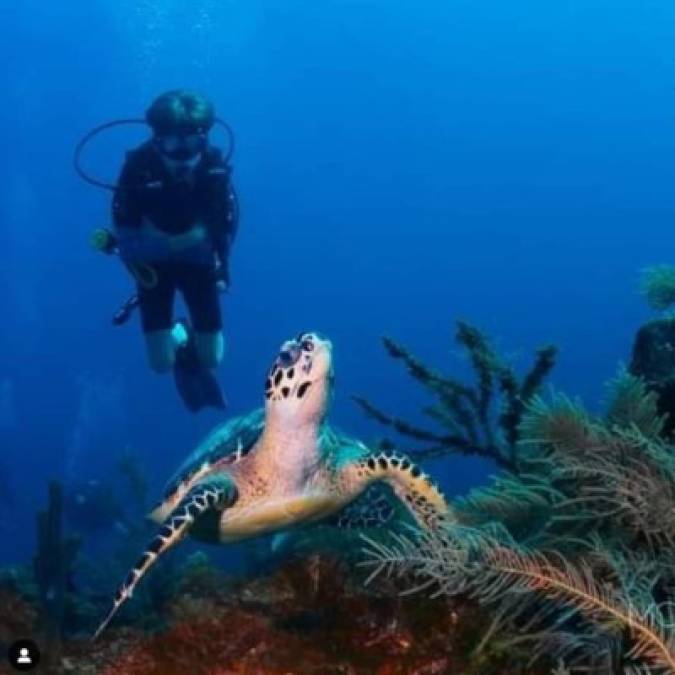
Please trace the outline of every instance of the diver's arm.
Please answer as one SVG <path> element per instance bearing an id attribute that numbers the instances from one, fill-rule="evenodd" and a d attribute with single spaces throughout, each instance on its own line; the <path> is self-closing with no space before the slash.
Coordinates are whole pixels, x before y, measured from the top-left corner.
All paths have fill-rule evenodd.
<path id="1" fill-rule="evenodd" d="M 237 231 L 235 198 L 231 182 L 231 169 L 223 162 L 220 152 L 216 153 L 209 174 L 210 185 L 209 196 L 209 219 L 210 231 L 216 258 L 216 273 L 218 277 L 227 287 L 230 283 L 229 268 L 229 256 Z"/>
<path id="2" fill-rule="evenodd" d="M 116 226 L 116 234 L 121 258 L 127 263 L 151 263 L 166 260 L 174 249 L 172 246 L 171 237 L 165 234 L 150 224 L 138 228 L 122 225 Z"/>
<path id="3" fill-rule="evenodd" d="M 184 233 L 176 235 L 165 235 L 170 250 L 174 252 L 179 252 L 199 245 L 207 239 L 207 232 L 205 227 L 202 223 L 197 223 Z"/>
<path id="4" fill-rule="evenodd" d="M 113 223 L 121 258 L 127 263 L 138 263 L 155 262 L 166 259 L 171 251 L 168 238 L 147 219 L 143 215 L 141 196 L 142 187 L 141 172 L 134 155 L 130 153 L 127 157 L 118 180 L 118 188 L 115 192 L 113 200 L 112 211 Z"/>

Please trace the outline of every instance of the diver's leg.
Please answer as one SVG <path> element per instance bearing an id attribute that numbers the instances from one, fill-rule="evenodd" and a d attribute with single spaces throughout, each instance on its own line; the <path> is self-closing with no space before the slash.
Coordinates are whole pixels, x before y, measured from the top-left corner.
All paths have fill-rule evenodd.
<path id="1" fill-rule="evenodd" d="M 205 266 L 181 265 L 176 271 L 177 288 L 181 290 L 190 313 L 192 326 L 190 330 L 190 339 L 184 348 L 178 352 L 174 369 L 174 377 L 178 391 L 186 406 L 194 413 L 206 407 L 225 408 L 225 401 L 216 376 L 212 369 L 216 367 L 222 358 L 223 348 L 222 335 L 220 331 L 221 319 L 218 294 L 212 269 Z"/>
<path id="2" fill-rule="evenodd" d="M 145 335 L 147 353 L 150 366 L 156 373 L 161 374 L 171 371 L 175 363 L 176 343 L 171 329 L 150 332 Z"/>
<path id="3" fill-rule="evenodd" d="M 200 363 L 203 367 L 209 369 L 216 368 L 222 360 L 224 353 L 224 339 L 222 331 L 222 315 L 220 305 L 220 298 L 213 270 L 206 266 L 192 266 L 187 274 L 181 278 L 181 288 L 187 306 L 189 310 L 195 334 L 195 345 Z"/>
<path id="4" fill-rule="evenodd" d="M 180 343 L 178 338 L 173 331 L 172 310 L 175 292 L 175 283 L 170 269 L 166 266 L 156 266 L 157 277 L 156 284 L 149 289 L 139 285 L 138 292 L 142 328 L 145 335 L 148 358 L 151 367 L 155 372 L 164 373 L 171 370 L 175 362 L 175 352 Z"/>
<path id="5" fill-rule="evenodd" d="M 218 366 L 222 360 L 224 353 L 225 345 L 223 335 L 221 331 L 206 333 L 195 331 L 195 343 L 200 363 L 206 368 L 214 368 Z"/>
<path id="6" fill-rule="evenodd" d="M 223 475 L 206 479 L 193 487 L 181 501 L 164 523 L 158 533 L 146 548 L 144 553 L 119 587 L 111 608 L 108 614 L 95 632 L 93 639 L 97 638 L 106 627 L 124 602 L 130 597 L 139 582 L 161 555 L 187 535 L 195 520 L 210 510 L 221 511 L 232 506 L 237 500 L 237 490 L 235 484 L 229 477 Z"/>
<path id="7" fill-rule="evenodd" d="M 340 474 L 340 489 L 349 494 L 359 494 L 369 486 L 378 481 L 388 484 L 420 525 L 426 529 L 436 530 L 440 523 L 454 521 L 455 517 L 442 494 L 427 475 L 407 457 L 395 451 L 371 452 L 344 466 Z"/>

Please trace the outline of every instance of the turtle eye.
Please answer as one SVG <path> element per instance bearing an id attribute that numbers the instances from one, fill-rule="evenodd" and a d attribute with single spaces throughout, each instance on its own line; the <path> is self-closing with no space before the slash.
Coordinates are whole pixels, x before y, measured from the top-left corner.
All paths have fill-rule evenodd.
<path id="1" fill-rule="evenodd" d="M 314 344 L 311 340 L 307 339 L 306 339 L 301 342 L 301 348 L 305 351 L 313 351 L 314 349 Z"/>
<path id="2" fill-rule="evenodd" d="M 295 364 L 300 357 L 301 351 L 297 346 L 293 345 L 281 350 L 276 360 L 276 365 L 287 368 Z"/>

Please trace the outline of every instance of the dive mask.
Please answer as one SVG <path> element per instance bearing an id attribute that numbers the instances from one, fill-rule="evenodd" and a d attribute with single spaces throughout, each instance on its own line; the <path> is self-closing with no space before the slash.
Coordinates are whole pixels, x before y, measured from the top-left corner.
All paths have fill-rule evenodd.
<path id="1" fill-rule="evenodd" d="M 164 134 L 155 136 L 155 144 L 161 154 L 168 158 L 173 160 L 184 161 L 189 160 L 194 158 L 205 150 L 207 145 L 207 138 L 205 132 L 193 131 L 184 133 L 177 132 Z"/>

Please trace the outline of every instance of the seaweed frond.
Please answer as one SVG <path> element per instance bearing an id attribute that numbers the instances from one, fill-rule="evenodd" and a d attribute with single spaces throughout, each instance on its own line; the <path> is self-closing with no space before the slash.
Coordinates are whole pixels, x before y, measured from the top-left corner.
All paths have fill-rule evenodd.
<path id="1" fill-rule="evenodd" d="M 649 306 L 657 310 L 667 310 L 671 305 L 675 304 L 675 266 L 663 264 L 647 267 L 642 272 L 640 283 L 640 289 Z"/>
<path id="2" fill-rule="evenodd" d="M 571 400 L 567 396 L 556 393 L 548 403 L 541 397 L 536 395 L 529 405 L 520 425 L 521 445 L 535 445 L 539 448 L 549 447 L 556 450 L 567 453 L 573 453 L 588 447 L 593 441 L 597 432 L 596 426 L 579 402 Z"/>
<path id="3" fill-rule="evenodd" d="M 601 547 L 573 563 L 557 552 L 535 552 L 519 546 L 505 533 L 493 528 L 491 532 L 467 528 L 449 528 L 439 533 L 393 538 L 390 545 L 365 539 L 366 566 L 375 568 L 368 581 L 383 573 L 407 581 L 406 594 L 425 590 L 433 595 L 469 595 L 494 612 L 493 625 L 482 643 L 499 639 L 505 644 L 514 645 L 526 640 L 533 643 L 533 660 L 545 654 L 587 663 L 598 657 L 607 658 L 623 643 L 626 662 L 640 662 L 661 672 L 675 672 L 675 637 L 672 606 L 667 603 L 657 603 L 654 594 L 654 569 L 645 558 L 638 566 L 628 552 L 625 557 L 608 555 Z M 648 574 L 647 580 L 635 573 L 636 569 Z"/>
<path id="4" fill-rule="evenodd" d="M 551 671 L 551 675 L 571 675 L 570 671 L 565 664 L 564 659 L 559 659 L 557 664 L 555 668 Z"/>
<path id="5" fill-rule="evenodd" d="M 633 427 L 639 431 L 645 438 L 652 439 L 660 438 L 663 432 L 666 420 L 665 416 L 660 414 L 658 408 L 658 397 L 656 393 L 648 389 L 644 380 L 631 374 L 626 369 L 622 368 L 619 374 L 610 384 L 612 395 L 606 415 L 607 425 L 627 429 Z"/>
<path id="6" fill-rule="evenodd" d="M 499 644 L 501 649 L 526 643 L 533 662 L 544 657 L 561 658 L 572 672 L 675 673 L 675 474 L 675 448 L 665 434 L 653 395 L 640 379 L 621 371 L 613 383 L 605 415 L 591 416 L 580 403 L 555 392 L 546 400 L 537 395 L 530 401 L 519 427 L 519 472 L 502 471 L 487 484 L 452 503 L 461 526 L 410 540 L 405 548 L 396 541 L 387 551 L 387 572 L 406 580 L 406 586 L 434 593 L 462 593 L 480 600 L 492 613 L 492 623 L 477 649 Z M 370 548 L 368 552 L 372 559 L 384 553 Z"/>
<path id="7" fill-rule="evenodd" d="M 492 550 L 486 563 L 497 573 L 492 584 L 484 586 L 480 594 L 485 601 L 494 600 L 507 589 L 509 593 L 513 592 L 530 591 L 542 594 L 549 599 L 567 605 L 610 632 L 620 627 L 627 629 L 634 642 L 628 652 L 629 658 L 639 658 L 667 672 L 675 672 L 675 635 L 672 630 L 668 608 L 660 608 L 654 605 L 643 608 L 627 603 L 620 595 L 601 588 L 594 577 L 592 568 L 582 564 L 572 565 L 560 557 L 557 563 L 553 563 L 549 557 L 537 553 L 524 554 L 514 550 L 499 547 Z"/>
<path id="8" fill-rule="evenodd" d="M 465 496 L 457 498 L 453 503 L 453 508 L 461 522 L 465 525 L 473 527 L 480 527 L 493 523 L 500 523 L 516 536 L 531 540 L 537 522 L 550 518 L 555 507 L 566 499 L 567 495 L 551 483 L 550 478 L 542 472 L 518 475 L 503 473 L 496 477 L 488 485 L 473 489 Z"/>

